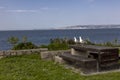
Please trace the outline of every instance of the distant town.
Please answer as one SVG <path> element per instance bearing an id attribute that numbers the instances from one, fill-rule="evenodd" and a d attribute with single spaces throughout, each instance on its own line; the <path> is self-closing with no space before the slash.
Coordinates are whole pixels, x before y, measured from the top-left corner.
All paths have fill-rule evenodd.
<path id="1" fill-rule="evenodd" d="M 113 25 L 79 25 L 73 26 L 61 27 L 55 29 L 102 29 L 115 28 L 120 28 L 120 25 L 116 25 L 112 24 Z"/>

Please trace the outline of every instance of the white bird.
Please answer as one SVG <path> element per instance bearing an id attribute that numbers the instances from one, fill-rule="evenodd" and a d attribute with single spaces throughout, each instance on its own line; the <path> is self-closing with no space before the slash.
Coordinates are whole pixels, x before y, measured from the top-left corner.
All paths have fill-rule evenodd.
<path id="1" fill-rule="evenodd" d="M 83 43 L 83 40 L 80 35 L 79 40 L 80 41 L 78 42 Z"/>
<path id="2" fill-rule="evenodd" d="M 77 43 L 78 41 L 76 37 L 74 37 L 74 42 Z"/>

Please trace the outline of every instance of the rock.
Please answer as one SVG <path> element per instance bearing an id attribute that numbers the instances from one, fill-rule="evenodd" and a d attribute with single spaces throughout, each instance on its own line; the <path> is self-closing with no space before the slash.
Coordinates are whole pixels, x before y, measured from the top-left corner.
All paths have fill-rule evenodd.
<path id="1" fill-rule="evenodd" d="M 53 60 L 53 56 L 52 53 L 46 52 L 41 52 L 41 59 L 46 60 Z"/>
<path id="2" fill-rule="evenodd" d="M 65 62 L 61 57 L 57 56 L 55 56 L 54 59 L 55 63 L 64 64 Z"/>

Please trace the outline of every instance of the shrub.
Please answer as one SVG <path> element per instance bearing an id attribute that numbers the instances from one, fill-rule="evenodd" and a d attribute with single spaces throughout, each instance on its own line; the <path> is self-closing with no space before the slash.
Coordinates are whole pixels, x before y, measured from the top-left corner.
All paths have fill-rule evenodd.
<path id="1" fill-rule="evenodd" d="M 53 44 L 49 44 L 48 47 L 49 50 L 64 50 L 68 49 L 68 44 L 60 43 L 51 43 Z"/>
<path id="2" fill-rule="evenodd" d="M 8 42 L 13 45 L 17 44 L 19 40 L 17 37 L 12 36 L 8 38 Z"/>
<path id="3" fill-rule="evenodd" d="M 92 42 L 88 39 L 87 39 L 83 42 L 86 42 L 84 44 L 90 45 L 94 45 L 96 44 Z"/>
<path id="4" fill-rule="evenodd" d="M 24 42 L 20 43 L 19 43 L 12 48 L 13 50 L 17 50 L 28 49 L 34 49 L 38 47 L 31 42 L 22 43 Z"/>
<path id="5" fill-rule="evenodd" d="M 48 48 L 48 45 L 41 45 L 40 48 Z"/>
<path id="6" fill-rule="evenodd" d="M 75 43 L 72 39 L 62 38 L 64 39 L 58 38 L 54 38 L 56 39 L 50 39 L 50 44 L 46 45 L 41 45 L 41 48 L 48 48 L 48 50 L 66 50 L 70 48 L 68 46 L 71 44 L 75 44 Z"/>
<path id="7" fill-rule="evenodd" d="M 70 39 L 66 41 L 68 42 L 67 43 L 71 45 L 72 44 L 77 44 L 73 41 L 75 40 Z"/>

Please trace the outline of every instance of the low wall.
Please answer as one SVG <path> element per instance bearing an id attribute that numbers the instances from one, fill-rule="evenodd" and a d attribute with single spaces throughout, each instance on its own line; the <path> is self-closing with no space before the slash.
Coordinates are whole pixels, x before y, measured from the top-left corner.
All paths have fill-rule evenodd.
<path id="1" fill-rule="evenodd" d="M 0 51 L 0 58 L 8 57 L 9 56 L 18 55 L 29 54 L 33 54 L 34 52 L 34 54 L 38 53 L 39 55 L 39 53 L 49 50 L 46 48 L 42 48 L 38 49 L 34 49 L 20 50 L 10 50 Z"/>
<path id="2" fill-rule="evenodd" d="M 42 48 L 38 49 L 34 49 L 20 50 L 8 50 L 0 51 L 0 58 L 2 58 L 16 55 L 30 54 L 40 54 L 42 59 L 49 60 L 54 60 L 54 57 L 57 55 L 61 54 L 65 52 L 70 52 L 70 50 L 64 50 L 52 51 L 48 51 L 48 49 L 46 48 Z"/>
<path id="3" fill-rule="evenodd" d="M 41 59 L 46 60 L 55 60 L 55 56 L 56 56 L 63 53 L 70 53 L 70 50 L 59 50 L 57 51 L 47 51 L 41 52 Z"/>

